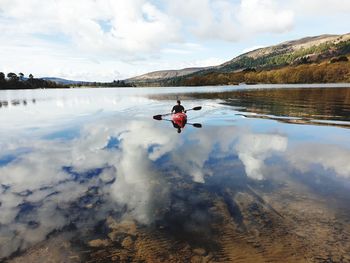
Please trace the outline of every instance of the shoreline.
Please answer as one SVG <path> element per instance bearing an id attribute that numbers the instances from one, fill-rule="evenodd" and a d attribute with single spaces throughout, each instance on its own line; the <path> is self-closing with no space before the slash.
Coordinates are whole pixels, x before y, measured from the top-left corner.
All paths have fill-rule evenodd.
<path id="1" fill-rule="evenodd" d="M 0 89 L 0 93 L 2 91 L 10 91 L 14 90 L 18 91 L 37 90 L 69 90 L 78 89 L 76 90 L 83 89 L 153 89 L 190 88 L 214 88 L 219 87 L 217 88 L 228 87 L 248 87 L 254 89 L 267 88 L 265 89 L 276 88 L 350 88 L 350 83 L 286 83 L 282 84 L 272 83 L 261 83 L 251 84 L 242 83 L 235 85 L 213 85 L 191 86 L 182 86 L 184 85 L 176 86 L 151 86 L 121 87 L 117 87 L 119 86 L 114 87 L 94 86 L 84 86 L 76 87 L 72 86 L 68 87 L 50 88 L 45 88 L 23 89 Z"/>

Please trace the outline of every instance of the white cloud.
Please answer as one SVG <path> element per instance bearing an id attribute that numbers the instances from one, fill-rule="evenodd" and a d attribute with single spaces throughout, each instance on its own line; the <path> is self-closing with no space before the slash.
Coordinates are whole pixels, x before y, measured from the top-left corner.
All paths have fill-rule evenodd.
<path id="1" fill-rule="evenodd" d="M 179 44 L 170 46 L 161 50 L 161 52 L 165 53 L 174 54 L 190 54 L 194 52 L 196 52 L 205 51 L 205 47 L 204 49 L 201 45 L 194 43 L 181 43 Z"/>
<path id="2" fill-rule="evenodd" d="M 238 5 L 236 1 L 222 0 L 181 0 L 171 3 L 171 12 L 181 17 L 190 24 L 190 31 L 195 35 L 203 39 L 210 39 L 232 41 L 237 41 L 257 33 L 281 33 L 291 30 L 294 24 L 294 15 L 292 10 L 287 9 L 283 9 L 273 0 L 241 0 Z"/>
<path id="3" fill-rule="evenodd" d="M 174 1 L 159 0 L 59 0 L 25 0 L 0 0 L 0 71 L 32 73 L 37 77 L 54 76 L 77 80 L 98 81 L 109 81 L 126 78 L 152 71 L 197 66 L 209 66 L 229 60 L 237 51 L 233 43 L 258 39 L 252 45 L 261 43 L 270 44 L 264 37 L 268 34 L 281 34 L 293 30 L 293 37 L 286 36 L 284 40 L 291 39 L 304 29 L 295 27 L 311 21 L 321 20 L 320 16 L 327 17 L 327 23 L 333 23 L 335 28 L 339 28 L 331 18 L 341 14 L 346 15 L 350 10 L 349 0 L 312 0 L 308 1 L 296 0 L 181 0 Z M 205 60 L 206 53 L 210 53 L 210 59 Z M 313 35 L 312 31 L 306 34 Z"/>
<path id="4" fill-rule="evenodd" d="M 74 1 L 65 0 L 57 1 L 52 0 L 42 1 L 32 0 L 24 1 L 16 0 L 12 1 L 0 0 L 0 39 L 1 45 L 0 54 L 2 58 L 0 64 L 0 70 L 6 72 L 23 72 L 27 74 L 32 73 L 38 77 L 53 76 L 77 80 L 100 81 L 109 81 L 126 78 L 132 76 L 136 66 L 129 63 L 133 60 L 140 60 L 148 58 L 154 53 L 158 53 L 161 48 L 170 42 L 175 43 L 180 40 L 179 27 L 177 22 L 150 2 L 145 0 L 137 0 L 125 1 L 121 0 L 111 1 L 80 0 Z M 142 63 L 137 67 L 143 67 Z"/>
<path id="5" fill-rule="evenodd" d="M 239 142 L 237 146 L 237 152 L 240 159 L 243 162 L 247 176 L 251 178 L 260 180 L 264 178 L 263 170 L 264 166 L 264 162 L 267 158 L 272 156 L 275 152 L 282 152 L 286 151 L 287 147 L 288 138 L 281 135 L 267 134 L 247 134 L 239 137 Z"/>
<path id="6" fill-rule="evenodd" d="M 20 34 L 29 36 L 36 33 L 47 34 L 47 38 L 54 38 L 58 35 L 68 36 L 73 43 L 81 49 L 90 52 L 97 52 L 110 55 L 116 52 L 120 56 L 122 51 L 127 53 L 153 51 L 158 49 L 162 44 L 178 40 L 178 24 L 170 17 L 148 1 L 144 0 L 133 0 L 127 1 L 119 0 L 109 1 L 79 0 L 75 1 L 63 0 L 59 1 L 49 0 L 45 1 L 29 0 L 24 2 L 19 0 L 10 1 L 6 0 L 1 0 L 0 7 L 0 11 L 9 23 L 1 23 L 1 29 L 9 35 L 13 34 L 17 35 Z M 106 28 L 104 24 L 108 24 L 110 28 Z"/>
<path id="7" fill-rule="evenodd" d="M 291 11 L 285 10 L 279 10 L 273 0 L 264 1 L 258 0 L 242 0 L 238 6 L 234 1 L 224 0 L 183 0 L 167 3 L 168 11 L 163 11 L 150 1 L 144 0 L 132 0 L 128 1 L 118 0 L 110 1 L 78 0 L 74 1 L 64 0 L 59 1 L 49 0 L 45 1 L 31 0 L 26 1 L 14 0 L 0 0 L 0 29 L 3 34 L 1 39 L 5 44 L 8 38 L 20 40 L 24 38 L 34 42 L 35 38 L 44 37 L 46 41 L 60 42 L 72 42 L 74 46 L 86 52 L 96 52 L 100 54 L 116 55 L 118 57 L 132 55 L 136 52 L 152 52 L 169 43 L 175 43 L 181 41 L 181 28 L 185 30 L 189 25 L 194 35 L 201 38 L 211 39 L 236 40 L 247 34 L 263 32 L 282 32 L 289 29 L 293 22 L 293 15 Z"/>
<path id="8" fill-rule="evenodd" d="M 157 211 L 161 211 L 164 206 L 168 204 L 169 196 L 168 198 L 169 191 L 165 180 L 152 164 L 152 161 L 157 159 L 171 150 L 175 145 L 176 141 L 176 137 L 163 133 L 163 131 L 156 129 L 148 122 L 135 122 L 127 123 L 126 128 L 129 132 L 121 134 L 119 138 L 121 141 L 121 156 L 117 165 L 117 178 L 111 189 L 111 194 L 115 201 L 123 205 L 127 205 L 128 211 L 138 222 L 145 224 L 151 223 L 157 216 Z M 150 145 L 160 145 L 151 152 L 149 152 Z"/>
<path id="9" fill-rule="evenodd" d="M 294 14 L 292 10 L 288 10 L 279 8 L 276 1 L 270 0 L 242 0 L 238 14 L 238 20 L 245 30 L 249 30 L 249 34 L 256 33 L 268 32 L 277 33 L 282 33 L 291 30 L 294 24 Z"/>
<path id="10" fill-rule="evenodd" d="M 297 14 L 301 13 L 304 14 L 311 14 L 318 15 L 319 17 L 320 14 L 324 15 L 347 14 L 350 12 L 350 1 L 346 0 L 306 0 L 308 1 L 300 0 L 290 0 L 290 4 L 292 9 L 297 10 Z"/>
<path id="11" fill-rule="evenodd" d="M 350 178 L 350 150 L 346 148 L 334 145 L 310 144 L 304 144 L 303 146 L 294 149 L 288 153 L 288 159 L 291 164 L 296 168 L 302 172 L 306 172 L 314 170 L 314 165 L 316 164 L 321 166 L 326 170 L 333 170 L 338 177 Z"/>

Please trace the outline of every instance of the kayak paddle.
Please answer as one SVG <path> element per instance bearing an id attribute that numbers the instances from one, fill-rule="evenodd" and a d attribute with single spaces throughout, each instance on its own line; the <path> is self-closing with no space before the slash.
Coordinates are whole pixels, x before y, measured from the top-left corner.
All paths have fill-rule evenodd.
<path id="1" fill-rule="evenodd" d="M 162 120 L 162 117 L 167 116 L 172 114 L 173 113 L 169 113 L 165 114 L 162 114 L 153 116 L 153 119 L 158 120 Z M 186 112 L 189 111 L 193 110 L 197 111 L 202 109 L 202 107 L 200 106 L 196 106 L 198 107 L 195 107 L 191 109 L 186 110 Z"/>
<path id="2" fill-rule="evenodd" d="M 198 123 L 186 123 L 186 126 L 188 124 L 193 126 L 194 127 L 198 128 L 202 128 L 202 124 Z"/>
<path id="3" fill-rule="evenodd" d="M 193 110 L 197 111 L 202 109 L 202 107 L 200 106 L 196 106 L 198 107 L 195 107 L 191 109 L 186 110 L 185 112 Z"/>
<path id="4" fill-rule="evenodd" d="M 158 120 L 162 120 L 162 116 L 166 116 L 164 115 L 157 115 L 153 116 L 153 119 Z"/>

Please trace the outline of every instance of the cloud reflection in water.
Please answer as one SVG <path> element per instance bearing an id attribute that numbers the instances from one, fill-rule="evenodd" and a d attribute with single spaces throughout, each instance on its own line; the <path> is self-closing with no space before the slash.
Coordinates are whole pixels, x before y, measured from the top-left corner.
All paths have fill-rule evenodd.
<path id="1" fill-rule="evenodd" d="M 150 224 L 163 216 L 171 201 L 171 190 L 168 174 L 175 171 L 185 178 L 190 178 L 196 183 L 205 183 L 208 176 L 215 177 L 224 167 L 206 165 L 214 158 L 223 160 L 220 165 L 230 164 L 230 159 L 224 159 L 230 156 L 237 159 L 248 177 L 254 180 L 261 180 L 269 177 L 265 168 L 267 160 L 275 156 L 286 159 L 287 164 L 305 172 L 309 166 L 318 163 L 326 169 L 333 169 L 338 176 L 348 177 L 349 171 L 346 160 L 349 160 L 349 149 L 333 146 L 330 151 L 327 145 L 303 145 L 303 151 L 289 147 L 286 135 L 274 133 L 258 133 L 239 126 L 209 126 L 204 129 L 198 130 L 187 128 L 181 136 L 173 132 L 172 128 L 149 121 L 136 120 L 132 121 L 118 119 L 118 123 L 111 118 L 80 126 L 79 137 L 52 138 L 44 136 L 40 139 L 17 140 L 5 145 L 4 153 L 20 148 L 31 149 L 0 167 L 0 233 L 1 239 L 0 258 L 7 256 L 19 249 L 24 249 L 46 238 L 49 233 L 57 229 L 61 229 L 73 222 L 79 227 L 85 227 L 90 221 L 92 225 L 113 212 L 120 212 L 124 216 L 133 218 L 141 224 Z M 229 172 L 234 175 L 235 170 Z"/>

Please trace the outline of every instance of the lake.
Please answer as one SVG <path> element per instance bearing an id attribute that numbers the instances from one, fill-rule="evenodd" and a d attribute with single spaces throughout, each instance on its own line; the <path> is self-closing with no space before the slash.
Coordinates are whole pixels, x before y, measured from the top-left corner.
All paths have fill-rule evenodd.
<path id="1" fill-rule="evenodd" d="M 0 261 L 19 262 L 64 262 L 350 262 L 350 84 L 331 85 L 270 85 L 213 87 L 84 89 L 0 91 Z M 180 130 L 175 128 L 168 115 L 156 121 L 152 116 L 169 112 L 179 98 L 187 110 L 202 105 L 202 110 L 187 111 L 188 123 Z"/>

